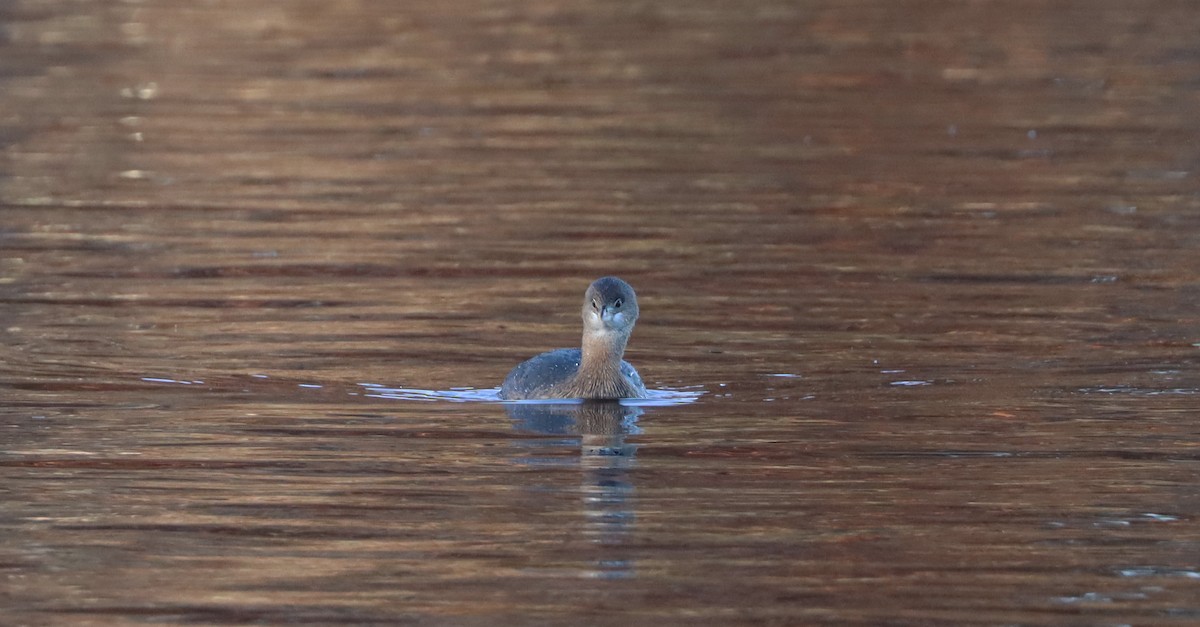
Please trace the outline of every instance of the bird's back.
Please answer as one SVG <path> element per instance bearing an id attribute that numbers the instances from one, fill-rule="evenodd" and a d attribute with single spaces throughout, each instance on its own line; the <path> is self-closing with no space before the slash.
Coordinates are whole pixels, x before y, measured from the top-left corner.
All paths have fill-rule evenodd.
<path id="1" fill-rule="evenodd" d="M 501 398 L 511 400 L 542 398 L 569 398 L 563 392 L 578 371 L 582 360 L 581 349 L 557 349 L 536 356 L 520 364 L 511 371 L 502 384 L 500 394 Z"/>

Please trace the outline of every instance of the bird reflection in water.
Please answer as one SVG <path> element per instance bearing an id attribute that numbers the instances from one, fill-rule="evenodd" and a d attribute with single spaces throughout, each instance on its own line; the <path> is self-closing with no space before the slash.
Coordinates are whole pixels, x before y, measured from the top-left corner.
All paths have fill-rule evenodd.
<path id="1" fill-rule="evenodd" d="M 641 433 L 635 422 L 644 411 L 639 407 L 623 405 L 615 401 L 587 401 L 580 403 L 528 403 L 510 404 L 505 407 L 517 430 L 542 435 L 563 435 L 579 446 L 580 488 L 585 537 L 601 549 L 601 554 L 586 575 L 598 578 L 624 578 L 633 576 L 633 562 L 623 549 L 635 522 L 633 507 L 634 488 L 629 474 L 634 465 L 637 445 L 626 441 L 626 435 Z M 540 438 L 524 441 L 523 445 L 551 452 L 562 447 L 564 441 L 556 438 Z M 531 457 L 529 463 L 542 464 L 555 463 Z"/>

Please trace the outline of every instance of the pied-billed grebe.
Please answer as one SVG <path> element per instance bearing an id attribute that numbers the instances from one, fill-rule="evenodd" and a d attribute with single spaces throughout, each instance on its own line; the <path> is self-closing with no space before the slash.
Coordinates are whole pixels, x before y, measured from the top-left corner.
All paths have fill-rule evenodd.
<path id="1" fill-rule="evenodd" d="M 639 375 L 632 365 L 621 359 L 639 313 L 636 296 L 630 285 L 618 278 L 609 276 L 598 279 L 587 289 L 582 306 L 583 326 L 582 349 L 560 349 L 544 353 L 520 364 L 510 372 L 501 386 L 500 397 L 508 400 L 573 398 L 598 399 L 643 398 L 646 394 L 646 389 Z"/>

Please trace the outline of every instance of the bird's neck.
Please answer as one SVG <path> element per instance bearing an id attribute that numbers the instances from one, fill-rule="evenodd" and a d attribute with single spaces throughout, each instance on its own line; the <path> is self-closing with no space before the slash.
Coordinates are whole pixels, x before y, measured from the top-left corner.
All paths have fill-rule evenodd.
<path id="1" fill-rule="evenodd" d="M 629 338 L 628 334 L 614 333 L 585 332 L 582 341 L 582 356 L 580 369 L 596 372 L 603 372 L 608 371 L 619 372 L 621 362 L 626 345 Z"/>

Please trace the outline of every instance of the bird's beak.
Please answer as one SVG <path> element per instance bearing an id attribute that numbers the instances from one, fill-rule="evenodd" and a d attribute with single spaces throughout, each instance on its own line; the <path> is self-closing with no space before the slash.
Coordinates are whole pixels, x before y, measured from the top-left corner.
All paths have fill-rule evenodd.
<path id="1" fill-rule="evenodd" d="M 623 326 L 626 318 L 624 311 L 609 307 L 604 307 L 601 312 L 601 318 L 603 322 L 610 326 L 615 327 Z"/>

